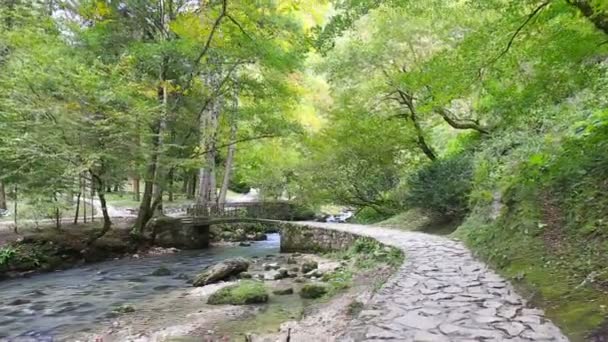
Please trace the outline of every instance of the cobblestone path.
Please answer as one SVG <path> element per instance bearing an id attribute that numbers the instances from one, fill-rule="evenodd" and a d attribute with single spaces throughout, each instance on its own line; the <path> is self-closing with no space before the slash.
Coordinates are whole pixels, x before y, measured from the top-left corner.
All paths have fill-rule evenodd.
<path id="1" fill-rule="evenodd" d="M 372 299 L 356 319 L 352 321 L 347 331 L 340 341 L 427 341 L 432 342 L 457 341 L 569 341 L 552 322 L 545 318 L 541 310 L 529 308 L 509 283 L 481 262 L 475 259 L 467 248 L 460 243 L 440 236 L 360 225 L 305 222 L 308 226 L 345 231 L 372 237 L 383 243 L 402 249 L 406 255 L 406 261 L 395 274 Z"/>

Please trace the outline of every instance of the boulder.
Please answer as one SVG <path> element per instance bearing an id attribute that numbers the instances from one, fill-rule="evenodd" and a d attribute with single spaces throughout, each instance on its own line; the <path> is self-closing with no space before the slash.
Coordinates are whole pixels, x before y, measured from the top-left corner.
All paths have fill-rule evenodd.
<path id="1" fill-rule="evenodd" d="M 300 294 L 302 298 L 310 299 L 314 299 L 319 298 L 326 294 L 327 292 L 327 287 L 324 286 L 319 284 L 305 284 L 302 288 Z"/>
<path id="2" fill-rule="evenodd" d="M 240 273 L 238 277 L 241 279 L 250 279 L 254 276 L 250 273 L 246 272 L 241 272 L 243 273 Z"/>
<path id="3" fill-rule="evenodd" d="M 208 299 L 207 303 L 213 305 L 225 304 L 240 305 L 264 303 L 268 301 L 269 296 L 263 283 L 249 280 L 244 280 L 237 284 L 225 287 L 212 294 Z"/>
<path id="4" fill-rule="evenodd" d="M 240 274 L 248 270 L 250 264 L 245 258 L 234 258 L 225 260 L 207 269 L 196 277 L 193 282 L 193 286 L 202 286 L 218 282 Z"/>
<path id="5" fill-rule="evenodd" d="M 250 244 L 252 243 L 243 241 L 239 243 L 239 246 L 245 247 L 249 247 L 252 245 Z"/>
<path id="6" fill-rule="evenodd" d="M 307 273 L 313 270 L 318 268 L 318 263 L 315 261 L 305 261 L 301 266 L 301 272 L 303 273 Z"/>
<path id="7" fill-rule="evenodd" d="M 277 289 L 273 291 L 273 294 L 278 295 L 289 295 L 294 293 L 294 291 L 292 287 L 287 287 L 289 288 L 283 288 Z"/>
<path id="8" fill-rule="evenodd" d="M 324 274 L 320 270 L 316 269 L 304 274 L 304 277 L 309 278 L 319 278 L 323 276 Z"/>
<path id="9" fill-rule="evenodd" d="M 282 279 L 289 277 L 289 273 L 287 269 L 281 268 L 277 270 L 277 275 L 275 276 L 275 280 Z"/>
<path id="10" fill-rule="evenodd" d="M 161 266 L 153 272 L 152 273 L 151 275 L 154 276 L 168 276 L 172 274 L 172 273 L 169 269 L 164 266 Z"/>
<path id="11" fill-rule="evenodd" d="M 265 273 L 263 277 L 264 280 L 276 280 L 283 279 L 289 277 L 289 272 L 285 269 L 280 269 L 278 270 L 272 270 L 268 272 Z"/>
<path id="12" fill-rule="evenodd" d="M 263 264 L 264 271 L 265 270 L 267 271 L 272 270 L 277 270 L 281 267 L 277 264 L 279 263 L 266 263 L 268 264 Z"/>

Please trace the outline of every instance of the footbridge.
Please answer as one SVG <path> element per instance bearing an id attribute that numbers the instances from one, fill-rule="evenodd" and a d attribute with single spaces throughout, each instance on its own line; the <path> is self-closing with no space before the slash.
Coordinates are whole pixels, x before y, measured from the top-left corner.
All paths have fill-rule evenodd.
<path id="1" fill-rule="evenodd" d="M 236 202 L 221 204 L 202 205 L 198 204 L 188 207 L 186 211 L 186 216 L 180 218 L 184 225 L 201 226 L 207 226 L 217 224 L 247 222 L 255 222 L 270 223 L 280 221 L 290 221 L 309 218 L 305 214 L 295 203 L 286 201 L 262 201 L 258 202 Z"/>

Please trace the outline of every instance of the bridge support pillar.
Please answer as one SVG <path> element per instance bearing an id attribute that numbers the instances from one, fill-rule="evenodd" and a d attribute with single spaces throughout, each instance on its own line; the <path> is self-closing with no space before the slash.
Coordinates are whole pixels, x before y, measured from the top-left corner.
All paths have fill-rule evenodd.
<path id="1" fill-rule="evenodd" d="M 209 247 L 210 233 L 209 224 L 184 223 L 180 218 L 164 217 L 159 217 L 150 222 L 147 231 L 151 232 L 151 238 L 156 246 L 165 247 L 173 247 L 181 249 L 201 249 Z"/>

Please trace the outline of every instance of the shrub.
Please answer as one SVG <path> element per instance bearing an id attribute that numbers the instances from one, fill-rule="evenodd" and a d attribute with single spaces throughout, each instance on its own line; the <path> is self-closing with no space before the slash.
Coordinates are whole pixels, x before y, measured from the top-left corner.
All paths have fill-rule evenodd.
<path id="1" fill-rule="evenodd" d="M 225 287 L 212 294 L 208 299 L 207 303 L 214 305 L 226 304 L 237 305 L 255 304 L 260 303 L 266 303 L 269 297 L 265 287 L 262 282 L 248 280 L 242 281 L 237 284 Z"/>
<path id="2" fill-rule="evenodd" d="M 412 208 L 419 208 L 429 210 L 443 215 L 450 218 L 461 218 L 465 216 L 468 211 L 468 197 L 472 188 L 472 159 L 470 154 L 466 153 L 461 153 L 445 159 L 438 160 L 425 166 L 407 180 L 408 190 L 405 200 L 406 204 Z"/>

